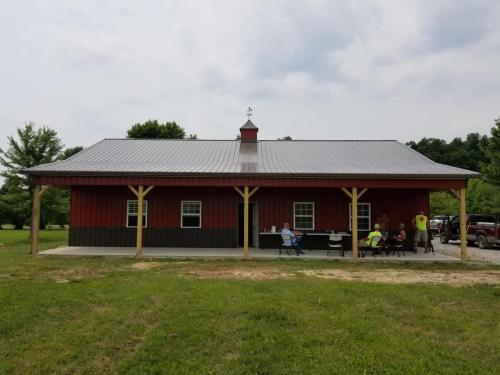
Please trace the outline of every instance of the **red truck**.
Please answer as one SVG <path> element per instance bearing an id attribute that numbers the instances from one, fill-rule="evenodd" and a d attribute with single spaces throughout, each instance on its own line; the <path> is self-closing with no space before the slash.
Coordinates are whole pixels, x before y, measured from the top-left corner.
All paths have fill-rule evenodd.
<path id="1" fill-rule="evenodd" d="M 477 243 L 478 248 L 485 249 L 489 248 L 493 245 L 500 245 L 500 215 L 488 214 L 468 214 L 467 231 L 467 241 L 468 245 L 473 245 Z M 460 222 L 459 217 L 449 218 L 451 217 L 445 217 L 439 231 L 440 233 L 440 240 L 444 244 L 451 240 L 459 240 L 460 238 L 459 234 Z"/>

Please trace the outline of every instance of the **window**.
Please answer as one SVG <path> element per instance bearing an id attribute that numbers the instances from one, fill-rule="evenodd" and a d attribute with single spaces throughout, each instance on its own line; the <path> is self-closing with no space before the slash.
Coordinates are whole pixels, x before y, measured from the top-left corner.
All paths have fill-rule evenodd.
<path id="1" fill-rule="evenodd" d="M 371 231 L 371 207 L 370 203 L 358 203 L 358 231 Z M 352 230 L 352 205 L 350 202 L 349 207 L 349 229 Z"/>
<path id="2" fill-rule="evenodd" d="M 314 202 L 294 202 L 294 229 L 310 230 L 314 230 Z"/>
<path id="3" fill-rule="evenodd" d="M 127 203 L 127 227 L 137 227 L 138 207 L 138 201 L 136 200 L 128 200 Z M 143 227 L 147 227 L 147 221 L 148 203 L 145 199 L 143 202 Z"/>
<path id="4" fill-rule="evenodd" d="M 201 228 L 201 201 L 181 201 L 181 228 Z"/>

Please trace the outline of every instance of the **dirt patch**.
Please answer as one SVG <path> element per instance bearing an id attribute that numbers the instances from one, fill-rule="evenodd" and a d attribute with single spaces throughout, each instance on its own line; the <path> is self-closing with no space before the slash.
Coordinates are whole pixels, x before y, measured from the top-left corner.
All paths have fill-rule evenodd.
<path id="1" fill-rule="evenodd" d="M 183 274 L 200 278 L 212 278 L 235 279 L 269 280 L 273 279 L 294 277 L 296 274 L 285 272 L 277 268 L 216 268 L 214 269 L 198 269 L 189 271 Z"/>
<path id="2" fill-rule="evenodd" d="M 133 269 L 138 270 L 149 270 L 157 268 L 161 266 L 161 263 L 159 262 L 137 262 L 139 263 L 134 263 L 132 266 Z"/>
<path id="3" fill-rule="evenodd" d="M 100 277 L 104 275 L 104 271 L 87 268 L 79 267 L 81 268 L 77 268 L 62 270 L 57 270 L 46 272 L 45 276 L 59 283 L 67 283 L 81 280 L 86 278 L 95 277 Z"/>
<path id="4" fill-rule="evenodd" d="M 330 279 L 334 279 L 350 281 L 372 282 L 397 284 L 420 283 L 445 284 L 452 286 L 464 286 L 478 284 L 500 284 L 500 271 L 490 270 L 492 271 L 474 271 L 452 272 L 423 271 L 415 270 L 399 270 L 387 269 L 381 270 L 353 272 L 334 269 L 328 269 L 324 270 L 304 270 L 296 271 L 302 274 L 308 276 Z"/>
<path id="5" fill-rule="evenodd" d="M 278 268 L 263 267 L 249 268 L 207 268 L 190 270 L 181 274 L 204 279 L 216 278 L 231 279 L 270 280 L 283 278 L 283 279 L 296 277 L 299 274 L 310 277 L 351 281 L 378 283 L 403 284 L 419 283 L 442 284 L 458 287 L 479 284 L 496 284 L 500 285 L 500 271 L 494 270 L 468 271 L 435 271 L 413 270 L 402 270 L 390 269 L 358 271 L 348 271 L 336 269 L 310 270 L 300 270 L 292 272 L 287 272 Z"/>

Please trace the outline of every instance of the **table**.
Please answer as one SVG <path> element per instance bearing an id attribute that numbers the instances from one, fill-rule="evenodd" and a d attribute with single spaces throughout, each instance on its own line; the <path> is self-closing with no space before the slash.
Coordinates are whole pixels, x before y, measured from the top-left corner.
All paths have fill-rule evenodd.
<path id="1" fill-rule="evenodd" d="M 328 242 L 329 236 L 333 233 L 327 232 L 310 232 L 308 233 L 304 233 L 303 238 L 302 248 L 309 250 L 328 250 Z M 282 241 L 280 233 L 266 232 L 259 232 L 259 248 L 264 249 L 280 249 Z M 351 242 L 349 238 L 351 234 L 344 232 L 337 232 L 333 234 L 338 234 L 342 235 L 342 243 L 345 250 L 351 249 Z"/>

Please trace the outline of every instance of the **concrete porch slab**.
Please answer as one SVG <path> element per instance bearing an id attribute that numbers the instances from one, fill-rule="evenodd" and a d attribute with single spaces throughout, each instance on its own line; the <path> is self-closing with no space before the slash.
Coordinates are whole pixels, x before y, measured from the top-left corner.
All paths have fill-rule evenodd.
<path id="1" fill-rule="evenodd" d="M 158 248 L 148 247 L 143 249 L 142 257 L 147 258 L 208 258 L 225 259 L 229 258 L 242 259 L 243 248 Z M 135 257 L 135 247 L 61 247 L 40 252 L 41 255 L 83 256 L 130 257 Z M 339 255 L 327 256 L 325 250 L 305 250 L 305 254 L 298 256 L 294 255 L 279 255 L 278 250 L 250 248 L 249 259 L 298 259 L 321 260 L 339 260 L 352 261 L 352 255 L 350 251 L 346 252 L 344 257 Z M 422 249 L 416 254 L 407 252 L 405 256 L 398 257 L 397 255 L 371 257 L 370 255 L 364 258 L 359 258 L 360 261 L 405 262 L 461 262 L 458 258 L 438 253 L 431 253 L 425 254 Z"/>

